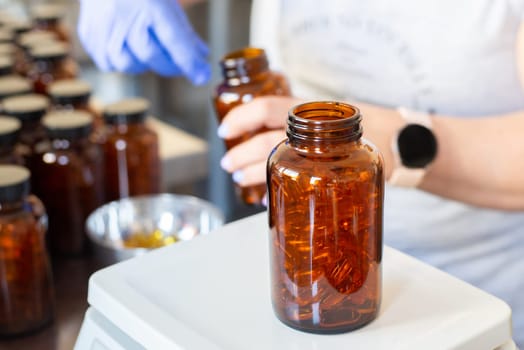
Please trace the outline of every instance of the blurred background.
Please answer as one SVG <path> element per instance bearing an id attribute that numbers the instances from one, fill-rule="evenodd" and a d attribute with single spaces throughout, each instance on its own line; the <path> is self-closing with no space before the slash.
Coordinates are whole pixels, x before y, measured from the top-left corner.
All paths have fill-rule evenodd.
<path id="1" fill-rule="evenodd" d="M 227 221 L 231 221 L 263 210 L 264 209 L 245 205 L 236 197 L 230 175 L 224 172 L 219 165 L 220 159 L 225 152 L 223 141 L 216 136 L 217 120 L 211 102 L 213 89 L 221 79 L 218 62 L 225 53 L 242 47 L 248 44 L 249 38 L 250 0 L 217 0 L 195 4 L 187 8 L 188 15 L 198 33 L 209 44 L 211 56 L 209 57 L 213 70 L 212 82 L 202 87 L 196 87 L 183 78 L 166 78 L 150 73 L 135 75 L 102 72 L 97 69 L 81 47 L 76 32 L 79 4 L 76 0 L 0 0 L 0 8 L 11 15 L 27 18 L 27 9 L 36 4 L 47 3 L 57 3 L 67 8 L 63 22 L 71 30 L 73 58 L 79 63 L 80 71 L 79 78 L 88 81 L 93 86 L 93 97 L 97 104 L 103 105 L 117 101 L 125 97 L 140 96 L 147 98 L 151 104 L 151 114 L 161 120 L 202 139 L 207 143 L 207 176 L 194 178 L 184 183 L 179 183 L 169 188 L 169 192 L 194 195 L 210 201 L 222 209 Z M 234 22 L 234 29 L 228 24 Z M 176 164 L 172 165 L 176 172 Z"/>

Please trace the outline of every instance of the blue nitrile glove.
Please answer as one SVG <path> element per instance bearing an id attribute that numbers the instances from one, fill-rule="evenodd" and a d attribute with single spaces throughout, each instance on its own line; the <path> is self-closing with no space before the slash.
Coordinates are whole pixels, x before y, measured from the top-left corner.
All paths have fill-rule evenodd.
<path id="1" fill-rule="evenodd" d="M 81 8 L 78 29 L 80 40 L 99 68 L 106 71 L 119 71 L 129 73 L 140 73 L 148 70 L 152 70 L 164 76 L 184 75 L 195 84 L 202 84 L 208 81 L 210 77 L 210 67 L 207 61 L 208 49 L 206 45 L 193 29 L 184 12 L 176 0 L 80 0 Z"/>

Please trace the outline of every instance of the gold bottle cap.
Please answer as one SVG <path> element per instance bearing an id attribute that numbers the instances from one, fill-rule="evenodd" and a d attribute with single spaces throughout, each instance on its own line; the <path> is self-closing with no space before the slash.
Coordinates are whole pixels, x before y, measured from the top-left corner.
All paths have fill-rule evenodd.
<path id="1" fill-rule="evenodd" d="M 92 89 L 90 85 L 86 82 L 81 80 L 75 79 L 68 79 L 64 80 L 60 80 L 53 83 L 48 87 L 48 93 L 53 97 L 71 97 L 87 95 L 91 93 Z"/>
<path id="2" fill-rule="evenodd" d="M 8 76 L 0 77 L 0 96 L 8 96 L 16 94 L 28 93 L 32 91 L 33 87 L 31 81 L 25 78 L 15 75 L 10 75 Z"/>
<path id="3" fill-rule="evenodd" d="M 17 119 L 12 117 L 6 116 L 0 116 L 0 135 L 4 135 L 14 133 L 12 132 L 18 131 L 21 127 L 21 122 Z"/>
<path id="4" fill-rule="evenodd" d="M 60 129 L 64 130 L 69 129 L 75 129 L 80 128 L 91 125 L 93 121 L 93 117 L 87 112 L 78 110 L 58 110 L 51 112 L 47 113 L 42 120 L 44 126 L 49 129 Z"/>
<path id="5" fill-rule="evenodd" d="M 28 113 L 35 112 L 48 109 L 49 104 L 49 100 L 45 96 L 37 94 L 27 94 L 25 95 L 11 97 L 4 99 L 2 103 L 3 109 L 6 113 Z"/>

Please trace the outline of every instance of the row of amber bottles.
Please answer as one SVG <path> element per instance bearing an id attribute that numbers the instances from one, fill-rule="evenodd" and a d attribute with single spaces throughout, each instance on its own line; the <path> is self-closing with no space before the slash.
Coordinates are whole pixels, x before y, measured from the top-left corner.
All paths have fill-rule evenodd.
<path id="1" fill-rule="evenodd" d="M 0 140 L 2 159 L 7 163 L 25 164 L 32 171 L 34 191 L 41 198 L 48 209 L 49 221 L 48 241 L 52 252 L 61 255 L 80 255 L 86 251 L 87 241 L 84 230 L 84 223 L 89 213 L 105 202 L 125 197 L 159 192 L 160 162 L 157 135 L 146 124 L 148 104 L 146 100 L 136 98 L 123 101 L 107 106 L 103 114 L 103 121 L 94 122 L 100 118 L 94 118 L 85 100 L 87 93 L 84 84 L 78 84 L 77 93 L 73 94 L 75 89 L 69 89 L 69 95 L 59 94 L 60 98 L 54 99 L 54 109 L 48 112 L 48 100 L 42 95 L 23 95 L 5 99 L 1 105 L 3 113 L 9 116 L 0 118 Z M 51 86 L 52 95 L 62 91 L 62 86 Z M 64 82 L 59 85 L 72 86 L 73 82 Z"/>
<path id="2" fill-rule="evenodd" d="M 35 93 L 47 94 L 51 97 L 53 108 L 69 109 L 78 100 L 69 98 L 72 88 L 60 89 L 59 85 L 52 94 L 48 88 L 55 82 L 76 77 L 76 65 L 69 55 L 69 36 L 61 21 L 63 10 L 55 5 L 42 4 L 31 7 L 31 21 L 23 21 L 1 14 L 0 19 L 0 125 L 0 286 L 0 337 L 9 337 L 34 331 L 53 321 L 54 303 L 52 276 L 47 251 L 49 243 L 53 250 L 67 253 L 83 251 L 85 236 L 83 229 L 83 221 L 90 210 L 101 203 L 101 191 L 96 191 L 99 175 L 95 170 L 96 166 L 85 166 L 84 160 L 94 158 L 96 163 L 103 161 L 86 141 L 92 124 L 92 117 L 83 112 L 72 112 L 68 116 L 58 116 L 51 114 L 47 97 Z M 46 201 L 45 205 L 35 196 L 29 194 L 30 182 Z M 45 206 L 50 210 L 50 216 L 46 215 Z M 50 235 L 44 237 L 48 226 Z"/>
<path id="3" fill-rule="evenodd" d="M 18 75 L 27 78 L 33 86 L 33 91 L 37 93 L 47 93 L 47 87 L 55 81 L 77 77 L 78 68 L 76 63 L 69 55 L 70 48 L 68 31 L 62 24 L 61 20 L 64 14 L 61 7 L 51 4 L 34 6 L 31 12 L 32 20 L 28 22 L 10 18 L 0 18 L 0 76 Z"/>

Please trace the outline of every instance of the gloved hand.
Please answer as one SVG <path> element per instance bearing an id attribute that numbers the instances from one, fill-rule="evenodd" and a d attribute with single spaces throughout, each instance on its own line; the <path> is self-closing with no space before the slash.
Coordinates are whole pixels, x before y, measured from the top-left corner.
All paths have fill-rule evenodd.
<path id="1" fill-rule="evenodd" d="M 209 50 L 206 45 L 193 29 L 184 12 L 176 0 L 80 0 L 80 15 L 78 29 L 80 40 L 99 68 L 106 71 L 119 71 L 129 73 L 140 73 L 147 70 L 152 70 L 164 76 L 173 76 L 184 75 L 195 84 L 202 84 L 208 81 L 210 77 L 210 68 L 206 58 Z"/>

